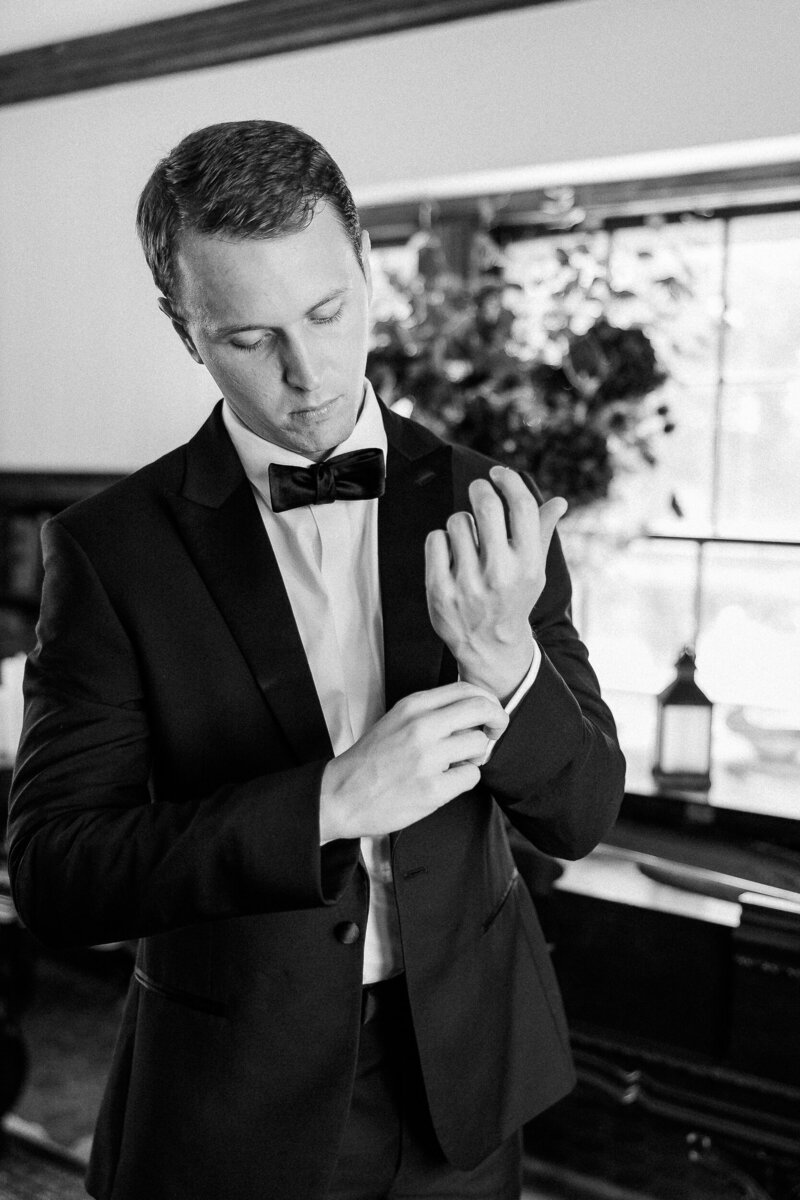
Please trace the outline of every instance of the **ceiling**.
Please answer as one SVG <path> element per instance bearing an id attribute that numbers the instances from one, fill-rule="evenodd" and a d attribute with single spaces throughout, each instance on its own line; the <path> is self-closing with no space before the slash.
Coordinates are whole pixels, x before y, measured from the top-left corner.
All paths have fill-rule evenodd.
<path id="1" fill-rule="evenodd" d="M 210 8 L 222 7 L 227 0 L 56 0 L 0 0 L 0 54 L 38 45 L 45 45 Z"/>

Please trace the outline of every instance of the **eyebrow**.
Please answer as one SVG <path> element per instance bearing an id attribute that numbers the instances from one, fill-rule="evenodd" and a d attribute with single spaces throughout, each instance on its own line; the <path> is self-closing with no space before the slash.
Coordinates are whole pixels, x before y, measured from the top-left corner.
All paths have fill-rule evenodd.
<path id="1" fill-rule="evenodd" d="M 218 328 L 212 328 L 209 332 L 212 337 L 219 338 L 235 333 L 254 331 L 272 328 L 264 323 L 241 325 L 237 324 Z M 339 298 L 351 290 L 349 286 L 343 286 L 335 289 L 312 305 L 306 312 L 304 316 L 310 316 L 319 309 Z"/>

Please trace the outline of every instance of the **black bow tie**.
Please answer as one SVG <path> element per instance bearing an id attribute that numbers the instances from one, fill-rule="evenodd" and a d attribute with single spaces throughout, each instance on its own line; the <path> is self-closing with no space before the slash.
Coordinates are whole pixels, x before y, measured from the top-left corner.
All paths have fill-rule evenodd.
<path id="1" fill-rule="evenodd" d="M 276 513 L 307 505 L 330 503 L 336 500 L 359 500 L 377 498 L 383 495 L 385 484 L 385 467 L 383 450 L 370 448 L 339 455 L 308 467 L 269 464 L 269 479 L 272 509 Z"/>

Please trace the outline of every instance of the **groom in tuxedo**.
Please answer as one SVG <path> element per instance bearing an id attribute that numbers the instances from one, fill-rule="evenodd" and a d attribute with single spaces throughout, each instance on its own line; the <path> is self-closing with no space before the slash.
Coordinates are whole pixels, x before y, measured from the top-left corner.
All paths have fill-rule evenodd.
<path id="1" fill-rule="evenodd" d="M 533 482 L 386 410 L 364 378 L 370 293 L 369 242 L 339 168 L 316 141 L 290 125 L 254 120 L 213 126 L 187 136 L 156 168 L 141 197 L 137 226 L 163 309 L 191 357 L 211 373 L 223 397 L 194 439 L 109 490 L 52 519 L 44 531 L 45 579 L 37 645 L 26 668 L 26 722 L 12 791 L 9 860 L 18 912 L 38 937 L 60 947 L 138 938 L 137 959 L 94 1143 L 87 1188 L 101 1200 L 369 1200 L 412 1197 L 511 1200 L 519 1196 L 520 1127 L 571 1089 L 574 1080 L 560 998 L 536 915 L 508 848 L 508 824 L 543 852 L 572 859 L 588 852 L 614 820 L 623 787 L 623 764 L 612 719 L 569 615 L 570 585 L 555 531 L 563 500 L 538 505 Z"/>

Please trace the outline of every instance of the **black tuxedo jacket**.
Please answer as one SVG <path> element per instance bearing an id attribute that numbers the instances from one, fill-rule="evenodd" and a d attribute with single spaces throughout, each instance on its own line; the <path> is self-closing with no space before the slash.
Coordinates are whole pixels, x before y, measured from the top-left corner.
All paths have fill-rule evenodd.
<path id="1" fill-rule="evenodd" d="M 321 1200 L 334 1165 L 353 1082 L 359 1031 L 362 951 L 369 885 L 356 840 L 318 846 L 319 779 L 333 751 L 287 596 L 248 483 L 217 408 L 193 440 L 103 494 L 62 513 L 44 529 L 45 581 L 37 647 L 28 664 L 26 719 L 10 801 L 9 859 L 17 911 L 38 937 L 57 946 L 142 939 L 95 1140 L 88 1186 L 102 1200 Z M 623 766 L 613 722 L 569 616 L 570 582 L 555 538 L 544 591 L 530 618 L 544 655 L 539 675 L 484 768 L 480 786 L 392 838 L 393 867 L 410 1003 L 433 1121 L 445 1155 L 460 1168 L 472 1167 L 520 1125 L 568 1091 L 574 1078 L 559 995 L 534 909 L 509 852 L 504 816 L 537 848 L 568 859 L 588 853 L 614 819 L 622 792 Z M 385 636 L 386 704 L 456 678 L 456 665 L 431 628 L 425 599 L 423 539 L 467 502 L 468 482 L 489 472 L 490 460 L 443 443 L 423 428 L 383 410 L 389 439 L 387 490 L 379 505 L 379 565 Z"/>

